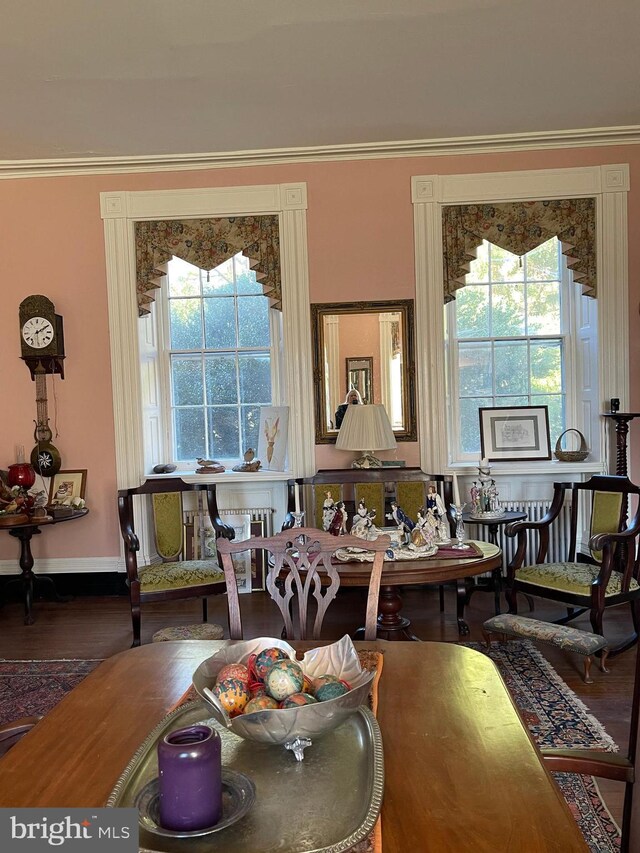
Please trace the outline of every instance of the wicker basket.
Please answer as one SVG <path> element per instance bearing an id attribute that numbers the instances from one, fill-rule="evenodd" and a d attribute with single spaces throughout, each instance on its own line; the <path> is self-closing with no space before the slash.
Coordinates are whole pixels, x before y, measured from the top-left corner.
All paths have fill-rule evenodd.
<path id="1" fill-rule="evenodd" d="M 589 452 L 584 435 L 578 429 L 567 429 L 558 437 L 555 448 L 554 455 L 559 461 L 566 462 L 575 462 L 584 461 L 587 457 Z M 561 449 L 561 440 L 568 432 L 575 432 L 580 438 L 580 449 L 571 451 Z"/>

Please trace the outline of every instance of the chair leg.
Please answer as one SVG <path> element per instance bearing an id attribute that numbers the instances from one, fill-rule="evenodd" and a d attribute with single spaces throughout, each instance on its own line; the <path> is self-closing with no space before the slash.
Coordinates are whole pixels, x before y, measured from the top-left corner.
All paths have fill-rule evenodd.
<path id="1" fill-rule="evenodd" d="M 517 607 L 517 593 L 514 587 L 511 585 L 506 588 L 505 595 L 507 600 L 509 613 L 517 615 L 518 610 Z"/>
<path id="2" fill-rule="evenodd" d="M 590 675 L 590 671 L 592 660 L 592 655 L 586 655 L 584 659 L 584 674 L 583 679 L 586 684 L 592 684 L 593 680 Z"/>
<path id="3" fill-rule="evenodd" d="M 208 600 L 205 595 L 202 599 L 202 611 L 203 617 L 202 619 L 203 623 L 207 623 L 208 619 Z"/>
<path id="4" fill-rule="evenodd" d="M 592 607 L 590 613 L 590 620 L 592 628 L 594 633 L 601 635 L 603 635 L 603 615 L 602 610 L 598 607 Z"/>
<path id="5" fill-rule="evenodd" d="M 439 589 L 439 608 L 441 613 L 443 613 L 445 609 L 444 592 L 444 586 L 440 584 Z"/>
<path id="6" fill-rule="evenodd" d="M 132 647 L 138 647 L 141 643 L 141 613 L 139 604 L 137 605 L 131 604 L 131 610 L 133 637 Z"/>

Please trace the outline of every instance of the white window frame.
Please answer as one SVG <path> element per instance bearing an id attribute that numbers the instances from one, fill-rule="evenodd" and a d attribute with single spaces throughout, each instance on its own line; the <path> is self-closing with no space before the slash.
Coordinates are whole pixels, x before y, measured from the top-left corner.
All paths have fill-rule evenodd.
<path id="1" fill-rule="evenodd" d="M 117 485 L 119 489 L 135 487 L 145 479 L 141 381 L 140 377 L 134 227 L 136 221 L 271 214 L 279 214 L 281 266 L 284 380 L 279 399 L 274 398 L 275 404 L 288 405 L 295 416 L 290 418 L 288 455 L 289 469 L 299 476 L 311 476 L 315 471 L 313 401 L 308 379 L 312 375 L 306 221 L 307 197 L 305 183 L 235 187 L 130 192 L 126 191 L 100 193 L 101 212 L 104 223 L 110 332 Z"/>
<path id="2" fill-rule="evenodd" d="M 452 470 L 448 460 L 447 419 L 443 404 L 446 399 L 446 363 L 443 297 L 442 208 L 446 205 L 585 197 L 596 198 L 596 240 L 598 295 L 598 383 L 601 411 L 610 397 L 619 397 L 623 411 L 629 402 L 628 254 L 627 195 L 629 188 L 629 164 L 612 165 L 558 169 L 468 174 L 414 176 L 411 181 L 415 239 L 417 371 L 419 410 L 420 463 L 423 470 L 442 471 Z M 605 425 L 601 417 L 600 422 L 598 459 L 608 459 Z M 513 474 L 542 469 L 542 462 L 532 469 L 524 463 L 511 468 Z"/>
<path id="3" fill-rule="evenodd" d="M 570 270 L 568 270 L 565 257 L 558 246 L 558 259 L 559 285 L 561 289 L 561 322 L 562 330 L 558 334 L 522 336 L 522 339 L 556 339 L 562 342 L 564 365 L 564 387 L 566 424 L 584 432 L 584 425 L 582 421 L 582 409 L 575 396 L 578 385 L 576 381 L 576 372 L 578 364 L 578 343 L 575 332 L 577 304 L 580 286 L 573 283 Z M 450 416 L 450 434 L 451 440 L 449 449 L 453 464 L 476 463 L 479 454 L 460 453 L 460 412 L 458 354 L 460 349 L 453 346 L 455 322 L 456 300 L 445 306 L 445 334 L 447 341 L 447 382 Z M 467 338 L 457 339 L 458 345 Z"/>

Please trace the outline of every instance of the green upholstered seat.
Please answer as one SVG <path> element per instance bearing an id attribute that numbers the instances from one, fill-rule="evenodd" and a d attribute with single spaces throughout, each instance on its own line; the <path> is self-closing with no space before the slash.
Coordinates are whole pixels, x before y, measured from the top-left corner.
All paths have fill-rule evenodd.
<path id="1" fill-rule="evenodd" d="M 560 562 L 525 566 L 517 571 L 515 576 L 518 581 L 537 585 L 545 589 L 552 589 L 560 591 L 590 597 L 592 584 L 598 577 L 600 570 L 600 566 L 574 562 Z M 611 574 L 605 593 L 605 597 L 622 593 L 622 574 L 614 570 Z M 629 591 L 636 590 L 640 588 L 636 579 L 630 578 Z"/>
<path id="2" fill-rule="evenodd" d="M 142 592 L 184 588 L 219 582 L 224 584 L 224 575 L 216 560 L 199 560 L 183 561 L 155 564 L 140 568 L 138 573 Z"/>
<path id="3" fill-rule="evenodd" d="M 155 632 L 152 637 L 152 642 L 174 641 L 187 640 L 219 640 L 224 638 L 224 631 L 221 625 L 210 623 L 203 623 L 190 625 L 166 627 Z"/>

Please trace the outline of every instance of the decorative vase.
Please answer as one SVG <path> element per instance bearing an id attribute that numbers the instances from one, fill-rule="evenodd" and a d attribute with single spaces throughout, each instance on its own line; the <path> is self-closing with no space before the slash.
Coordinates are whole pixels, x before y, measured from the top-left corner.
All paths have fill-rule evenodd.
<path id="1" fill-rule="evenodd" d="M 7 480 L 10 487 L 19 486 L 25 489 L 29 489 L 34 485 L 36 478 L 36 474 L 31 464 L 24 462 L 18 462 L 8 466 L 8 473 Z"/>
<path id="2" fill-rule="evenodd" d="M 211 726 L 202 724 L 187 727 L 170 732 L 158 743 L 159 797 L 159 815 L 161 827 L 175 831 L 191 831 L 211 827 L 218 823 L 222 814 L 221 742 L 218 732 Z"/>

